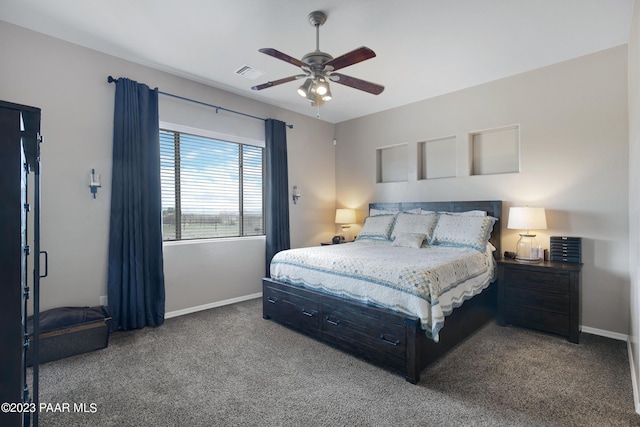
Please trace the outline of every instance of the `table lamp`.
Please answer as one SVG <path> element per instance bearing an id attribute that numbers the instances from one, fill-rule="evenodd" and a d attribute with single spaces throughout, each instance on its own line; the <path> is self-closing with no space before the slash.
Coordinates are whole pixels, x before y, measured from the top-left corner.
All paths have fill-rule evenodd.
<path id="1" fill-rule="evenodd" d="M 540 260 L 540 256 L 535 234 L 531 233 L 531 230 L 539 230 L 547 228 L 546 217 L 544 208 L 521 207 L 511 207 L 509 211 L 509 216 L 507 229 L 516 229 L 527 230 L 526 233 L 520 233 L 520 238 L 517 243 L 516 260 L 523 262 L 536 262 Z"/>
<path id="2" fill-rule="evenodd" d="M 354 209 L 336 209 L 335 222 L 337 224 L 341 224 L 341 239 L 348 241 L 349 239 L 349 235 L 348 230 L 352 224 L 356 222 L 356 214 Z"/>

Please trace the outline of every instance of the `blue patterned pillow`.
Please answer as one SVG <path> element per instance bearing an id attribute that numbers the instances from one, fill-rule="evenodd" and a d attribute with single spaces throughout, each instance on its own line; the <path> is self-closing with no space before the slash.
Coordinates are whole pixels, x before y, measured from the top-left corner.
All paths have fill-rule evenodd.
<path id="1" fill-rule="evenodd" d="M 401 213 L 397 216 L 390 239 L 395 240 L 400 233 L 417 233 L 425 235 L 425 243 L 427 243 L 431 240 L 436 223 L 438 219 L 438 214 L 426 214 L 418 215 L 406 213 Z"/>
<path id="2" fill-rule="evenodd" d="M 469 247 L 484 252 L 486 249 L 487 243 L 494 225 L 496 218 L 488 216 L 474 216 L 452 215 L 441 213 L 433 233 L 432 244 L 436 245 L 455 246 Z"/>
<path id="3" fill-rule="evenodd" d="M 391 230 L 396 216 L 394 215 L 379 215 L 377 216 L 370 216 L 366 218 L 363 226 L 356 240 L 368 239 L 379 240 L 389 240 Z"/>

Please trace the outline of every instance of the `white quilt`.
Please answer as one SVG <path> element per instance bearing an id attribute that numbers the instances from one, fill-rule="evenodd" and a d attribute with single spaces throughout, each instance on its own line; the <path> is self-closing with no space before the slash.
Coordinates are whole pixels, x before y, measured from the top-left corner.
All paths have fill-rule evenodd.
<path id="1" fill-rule="evenodd" d="M 271 277 L 282 282 L 309 288 L 406 313 L 418 317 L 427 336 L 437 342 L 439 332 L 444 325 L 445 317 L 466 300 L 481 292 L 495 279 L 495 263 L 490 247 L 484 253 L 470 248 L 435 246 L 425 248 L 411 248 L 393 246 L 387 241 L 363 240 L 345 244 L 294 249 L 283 251 L 275 255 L 270 266 Z"/>

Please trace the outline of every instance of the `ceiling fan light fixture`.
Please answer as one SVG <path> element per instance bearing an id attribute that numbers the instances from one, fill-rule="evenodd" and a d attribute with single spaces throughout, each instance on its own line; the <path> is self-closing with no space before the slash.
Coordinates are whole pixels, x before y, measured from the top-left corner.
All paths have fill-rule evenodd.
<path id="1" fill-rule="evenodd" d="M 326 102 L 332 99 L 332 95 L 330 90 L 327 84 L 327 92 L 323 95 L 321 97 L 322 100 Z"/>
<path id="2" fill-rule="evenodd" d="M 324 77 L 319 77 L 316 82 L 316 92 L 318 95 L 323 96 L 329 92 L 329 87 L 328 83 L 325 79 Z"/>
<path id="3" fill-rule="evenodd" d="M 298 88 L 298 94 L 303 97 L 308 97 L 311 93 L 313 89 L 313 81 L 309 78 L 307 78 L 303 84 Z"/>
<path id="4" fill-rule="evenodd" d="M 305 98 L 309 101 L 313 103 L 314 102 L 317 100 L 317 93 L 316 95 L 315 90 L 312 89 L 307 95 Z"/>

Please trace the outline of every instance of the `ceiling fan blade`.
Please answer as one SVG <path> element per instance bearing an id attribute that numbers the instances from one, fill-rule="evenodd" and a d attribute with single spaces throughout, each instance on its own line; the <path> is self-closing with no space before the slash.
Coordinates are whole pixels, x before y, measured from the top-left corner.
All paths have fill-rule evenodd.
<path id="1" fill-rule="evenodd" d="M 338 73 L 332 73 L 330 76 L 330 80 L 334 82 L 367 92 L 376 95 L 382 93 L 385 87 L 381 85 L 345 75 Z"/>
<path id="2" fill-rule="evenodd" d="M 324 64 L 325 67 L 329 66 L 333 67 L 334 72 L 335 71 L 371 58 L 375 57 L 376 55 L 374 51 L 368 48 L 363 46 L 345 54 L 339 57 L 333 59 Z"/>
<path id="3" fill-rule="evenodd" d="M 296 80 L 303 77 L 307 76 L 303 74 L 301 75 L 297 75 L 288 77 L 273 81 L 270 81 L 266 83 L 259 85 L 254 86 L 250 89 L 256 90 L 260 90 L 268 88 L 285 83 Z"/>
<path id="4" fill-rule="evenodd" d="M 275 49 L 271 48 L 263 48 L 258 51 L 276 58 L 289 63 L 296 66 L 301 67 L 307 66 L 307 64 L 297 59 L 279 51 Z"/>

